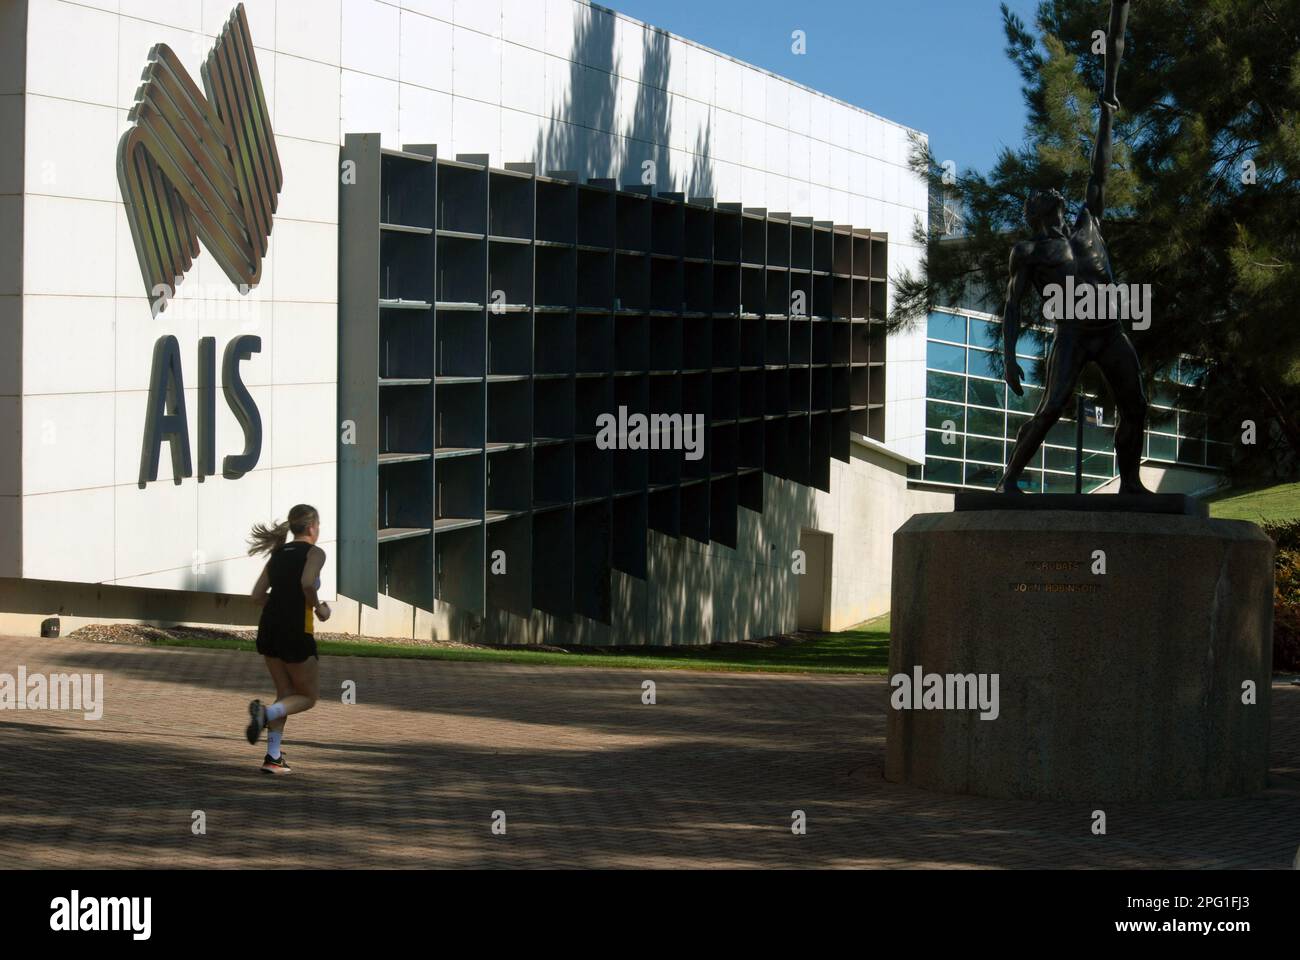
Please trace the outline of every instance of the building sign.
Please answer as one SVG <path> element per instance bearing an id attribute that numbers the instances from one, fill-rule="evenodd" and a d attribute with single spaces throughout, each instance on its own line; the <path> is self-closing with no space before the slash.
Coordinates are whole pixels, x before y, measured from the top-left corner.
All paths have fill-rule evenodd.
<path id="1" fill-rule="evenodd" d="M 201 71 L 207 96 L 206 100 L 169 46 L 160 43 L 153 48 L 128 119 L 135 125 L 122 136 L 118 148 L 118 176 L 145 285 L 156 312 L 162 309 L 196 256 L 199 238 L 233 284 L 251 286 L 258 282 L 282 183 L 282 173 L 244 9 L 240 3 L 230 17 Z"/>
<path id="2" fill-rule="evenodd" d="M 199 251 L 199 241 L 243 294 L 259 281 L 283 177 L 245 12 L 242 3 L 231 14 L 201 70 L 206 99 L 168 45 L 154 45 L 128 118 L 134 124 L 119 140 L 117 161 L 118 177 L 145 287 L 155 316 L 165 308 Z M 177 339 L 165 335 L 155 346 L 139 484 L 157 479 L 161 442 L 170 442 L 175 482 L 193 474 Z M 223 475 L 239 477 L 256 465 L 261 450 L 261 418 L 239 375 L 238 363 L 261 350 L 260 338 L 242 335 L 226 347 L 222 373 L 226 399 L 246 435 L 244 452 L 224 458 Z M 200 343 L 199 479 L 215 472 L 212 427 L 215 343 Z"/>

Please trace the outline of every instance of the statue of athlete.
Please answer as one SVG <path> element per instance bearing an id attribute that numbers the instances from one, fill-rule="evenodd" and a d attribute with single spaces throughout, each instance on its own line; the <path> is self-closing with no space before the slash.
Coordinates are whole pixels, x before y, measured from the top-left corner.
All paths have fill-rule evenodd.
<path id="1" fill-rule="evenodd" d="M 1085 204 L 1067 233 L 1065 200 L 1057 190 L 1033 190 L 1025 202 L 1024 213 L 1035 237 L 1015 244 L 1010 256 L 1010 278 L 1003 321 L 1006 384 L 1018 395 L 1024 395 L 1015 350 L 1020 330 L 1020 301 L 1031 283 L 1042 297 L 1051 284 L 1062 290 L 1071 275 L 1076 288 L 1114 284 L 1108 254 L 1099 227 L 1105 204 L 1105 187 L 1112 156 L 1112 123 L 1119 106 L 1116 96 L 1116 77 L 1124 47 L 1124 36 L 1130 0 L 1112 0 L 1106 44 L 1105 79 L 1100 101 L 1100 117 Z M 1118 402 L 1118 419 L 1114 442 L 1122 493 L 1149 494 L 1141 482 L 1139 467 L 1147 406 L 1138 357 L 1119 320 L 1102 309 L 1100 319 L 1068 319 L 1065 313 L 1055 318 L 1056 332 L 1047 360 L 1045 390 L 1035 413 L 1018 431 L 1016 443 L 997 491 L 1021 495 L 1018 478 L 1070 401 L 1080 373 L 1089 361 L 1098 364 Z"/>

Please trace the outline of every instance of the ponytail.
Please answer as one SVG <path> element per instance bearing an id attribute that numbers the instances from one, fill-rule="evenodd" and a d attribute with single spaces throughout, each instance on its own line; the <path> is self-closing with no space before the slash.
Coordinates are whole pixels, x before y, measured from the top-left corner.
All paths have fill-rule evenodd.
<path id="1" fill-rule="evenodd" d="M 248 540 L 249 547 L 248 552 L 250 556 L 260 554 L 269 555 L 285 544 L 291 525 L 287 522 L 269 525 L 260 523 L 254 525 Z"/>
<path id="2" fill-rule="evenodd" d="M 307 532 L 312 525 L 319 522 L 319 515 L 315 508 L 306 504 L 299 504 L 292 507 L 287 521 L 270 525 L 259 523 L 253 526 L 248 540 L 249 546 L 248 555 L 264 554 L 269 555 L 284 545 L 289 533 L 300 535 Z"/>

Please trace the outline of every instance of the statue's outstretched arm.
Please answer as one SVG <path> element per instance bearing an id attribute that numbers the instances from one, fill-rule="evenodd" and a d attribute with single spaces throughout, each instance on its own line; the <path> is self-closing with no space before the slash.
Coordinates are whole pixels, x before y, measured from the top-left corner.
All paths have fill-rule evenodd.
<path id="1" fill-rule="evenodd" d="M 1021 302 L 1030 285 L 1031 269 L 1022 246 L 1018 244 L 1012 250 L 1009 267 L 1010 273 L 1002 319 L 1003 329 L 1005 373 L 1004 378 L 1011 390 L 1018 395 L 1023 395 L 1021 384 L 1023 374 L 1016 362 L 1016 348 L 1021 328 Z"/>
<path id="2" fill-rule="evenodd" d="M 1105 186 L 1112 157 L 1112 130 L 1114 116 L 1119 106 L 1116 93 L 1116 80 L 1124 48 L 1124 40 L 1130 0 L 1112 0 L 1109 27 L 1106 36 L 1105 80 L 1100 97 L 1100 118 L 1092 158 L 1092 171 L 1087 192 L 1087 206 L 1094 217 L 1101 218 L 1105 207 Z"/>

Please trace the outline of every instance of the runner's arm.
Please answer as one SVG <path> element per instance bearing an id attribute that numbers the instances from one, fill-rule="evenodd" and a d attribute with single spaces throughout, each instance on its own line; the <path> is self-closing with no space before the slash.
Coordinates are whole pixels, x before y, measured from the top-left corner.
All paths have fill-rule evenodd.
<path id="1" fill-rule="evenodd" d="M 313 609 L 317 610 L 321 605 L 317 590 L 317 585 L 326 557 L 325 551 L 313 545 L 308 554 L 303 570 L 301 583 L 305 598 Z"/>
<path id="2" fill-rule="evenodd" d="M 265 605 L 269 589 L 269 579 L 266 564 L 263 569 L 251 593 L 252 600 L 259 605 Z"/>

